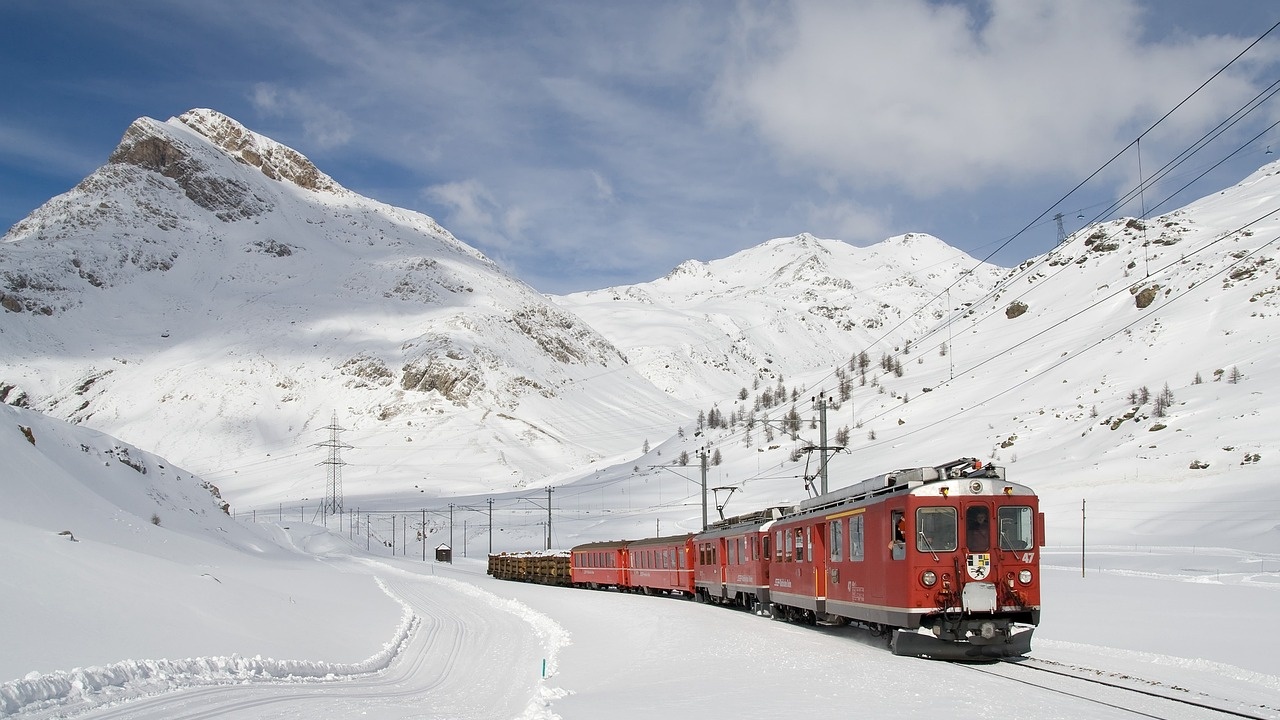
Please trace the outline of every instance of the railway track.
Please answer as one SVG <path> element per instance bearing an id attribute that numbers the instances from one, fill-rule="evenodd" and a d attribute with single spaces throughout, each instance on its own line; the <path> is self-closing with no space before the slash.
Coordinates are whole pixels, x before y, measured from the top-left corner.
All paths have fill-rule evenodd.
<path id="1" fill-rule="evenodd" d="M 1196 693 L 1184 687 L 1148 680 L 1125 674 L 1115 673 L 1034 658 L 1016 658 L 985 665 L 964 665 L 967 669 L 1115 709 L 1140 717 L 1166 719 L 1173 704 L 1205 710 L 1203 717 L 1233 717 L 1251 720 L 1280 720 L 1280 705 L 1258 705 Z M 1125 697 L 1142 696 L 1140 702 L 1126 702 Z M 1100 692 L 1091 686 L 1111 688 L 1113 692 Z M 1084 683 L 1083 689 L 1076 683 Z"/>

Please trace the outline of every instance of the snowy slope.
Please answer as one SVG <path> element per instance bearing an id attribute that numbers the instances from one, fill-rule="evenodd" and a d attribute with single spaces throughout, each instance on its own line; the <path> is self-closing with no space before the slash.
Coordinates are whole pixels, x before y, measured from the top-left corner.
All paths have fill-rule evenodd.
<path id="1" fill-rule="evenodd" d="M 894 237 L 866 248 L 804 235 L 774 239 L 726 258 L 707 262 L 687 261 L 662 278 L 649 283 L 578 293 L 556 299 L 560 304 L 602 331 L 627 354 L 632 363 L 659 387 L 679 397 L 712 401 L 734 396 L 741 388 L 838 366 L 860 351 L 890 352 L 933 327 L 946 313 L 945 290 L 956 305 L 975 299 L 991 288 L 1002 273 L 999 267 L 983 264 L 929 235 L 911 234 Z"/>
<path id="2" fill-rule="evenodd" d="M 1041 494 L 1048 516 L 1044 618 L 1032 655 L 1072 671 L 1230 707 L 1258 717 L 1280 717 L 1280 683 L 1269 651 L 1279 640 L 1270 618 L 1280 584 L 1280 502 L 1274 499 L 1275 291 L 1277 169 L 1268 167 L 1235 187 L 1139 227 L 1126 219 L 1078 232 L 1067 244 L 957 298 L 939 316 L 929 305 L 883 308 L 878 329 L 903 333 L 874 338 L 865 379 L 847 364 L 876 313 L 855 291 L 840 314 L 858 325 L 851 343 L 810 312 L 786 322 L 786 308 L 837 307 L 809 279 L 849 275 L 851 286 L 923 300 L 941 290 L 900 279 L 881 289 L 856 282 L 858 264 L 839 266 L 845 247 L 804 237 L 767 243 L 746 256 L 803 246 L 838 270 L 773 274 L 777 305 L 730 285 L 793 258 L 692 266 L 657 285 L 682 290 L 647 294 L 653 313 L 598 294 L 584 302 L 603 338 L 572 347 L 620 348 L 661 383 L 661 369 L 642 341 L 685 319 L 697 343 L 666 356 L 700 378 L 696 386 L 672 383 L 676 403 L 622 363 L 561 363 L 561 383 L 482 410 L 429 394 L 439 412 L 405 417 L 377 459 L 348 467 L 349 499 L 389 509 L 359 520 L 380 541 L 361 543 L 348 524 L 312 525 L 317 455 L 296 451 L 292 466 L 219 444 L 228 438 L 292 436 L 328 422 L 327 399 L 411 392 L 379 383 L 377 370 L 344 375 L 298 337 L 336 351 L 368 346 L 401 300 L 372 298 L 347 320 L 350 342 L 339 342 L 331 314 L 309 319 L 309 336 L 239 285 L 246 268 L 257 268 L 260 292 L 306 279 L 253 265 L 336 252 L 324 244 L 219 270 L 244 247 L 207 255 L 184 249 L 168 270 L 104 260 L 80 276 L 97 237 L 110 249 L 151 232 L 103 222 L 109 233 L 57 236 L 58 212 L 27 241 L 5 243 L 4 269 L 25 268 L 30 280 L 4 316 L 5 402 L 37 404 L 82 420 L 131 417 L 138 432 L 234 461 L 222 478 L 190 472 L 124 441 L 23 408 L 0 406 L 0 539 L 1 616 L 0 713 L 24 717 L 466 717 L 577 718 L 679 711 L 710 701 L 732 716 L 772 709 L 814 714 L 854 705 L 870 716 L 1130 717 L 1128 696 L 1071 697 L 950 666 L 891 656 L 863 633 L 796 627 L 673 599 L 571 591 L 491 581 L 466 557 L 451 568 L 419 560 L 387 530 L 418 520 L 416 484 L 450 447 L 472 471 L 436 474 L 428 500 L 465 507 L 496 499 L 492 527 L 475 512 L 452 528 L 436 517 L 412 551 L 447 542 L 481 556 L 489 533 L 498 549 L 540 548 L 543 510 L 491 487 L 523 477 L 555 477 L 554 545 L 697 529 L 701 520 L 696 467 L 672 467 L 678 453 L 716 450 L 707 485 L 734 488 L 727 513 L 802 499 L 814 459 L 792 454 L 818 438 L 810 396 L 828 390 L 830 428 L 849 430 L 849 448 L 831 461 L 833 488 L 894 468 L 974 455 L 996 459 Z M 212 279 L 184 266 L 182 253 L 196 254 L 247 312 L 154 278 Z M 737 332 L 752 355 L 718 349 L 733 367 L 708 369 L 713 338 Z M 1156 717 L 1207 718 L 1213 714 L 1148 698 L 1136 709 Z M 914 235 L 867 249 L 890 255 L 917 241 L 921 259 L 936 259 L 934 240 Z M 492 352 L 510 367 L 544 367 L 544 352 L 524 344 L 525 354 Z M 794 406 L 804 413 L 795 438 L 767 425 Z M 692 416 L 714 404 L 732 420 L 723 427 L 697 427 Z M 446 246 L 431 256 L 482 269 L 484 260 Z M 270 368 L 273 347 L 299 353 L 288 373 Z M 165 307 L 186 301 L 203 310 L 170 325 Z M 400 321 L 434 323 L 440 308 L 426 302 Z M 149 371 L 159 364 L 172 374 L 166 398 Z M 290 430 L 287 411 L 305 402 L 315 409 Z M 293 399 L 273 398 L 283 377 L 297 378 Z M 103 358 L 112 372 L 90 382 L 83 370 Z M 1160 418 L 1154 406 L 1166 382 L 1173 399 Z M 761 402 L 778 383 L 788 391 L 785 403 Z M 434 442 L 418 465 L 404 448 Z M 751 325 L 750 313 L 770 311 L 777 322 Z M 47 260 L 68 247 L 79 251 L 64 265 Z M 88 302 L 119 293 L 135 305 Z M 623 450 L 612 459 L 598 454 L 611 441 Z M 237 507 L 229 518 L 212 485 Z M 881 352 L 898 362 L 902 372 L 880 366 Z M 1086 500 L 1089 541 L 1079 544 Z M 489 419 L 521 427 L 505 436 Z M 475 309 L 459 299 L 450 319 Z M 592 458 L 591 472 L 563 470 Z M 308 272 L 335 273 L 326 261 Z"/>
<path id="3" fill-rule="evenodd" d="M 732 358 L 733 336 L 707 329 L 718 293 L 733 299 L 719 306 L 721 325 L 746 328 L 759 308 L 722 276 L 764 276 L 746 258 L 776 245 L 834 249 L 840 244 L 803 237 L 772 242 L 698 273 L 692 264 L 655 283 L 575 295 L 562 300 L 633 357 L 652 352 L 644 371 L 660 385 L 673 383 L 664 372 L 696 378 L 682 390 L 701 399 L 701 387 L 720 387 L 701 407 L 718 407 L 729 425 L 678 438 L 636 463 L 597 473 L 600 482 L 619 481 L 674 454 L 709 447 L 723 459 L 710 473 L 713 484 L 740 487 L 732 502 L 744 509 L 804 498 L 803 475 L 815 473 L 817 455 L 797 457 L 799 448 L 820 444 L 815 398 L 821 390 L 828 398 L 828 439 L 846 432 L 848 449 L 831 460 L 832 487 L 843 486 L 882 470 L 975 455 L 1011 465 L 1011 472 L 1046 493 L 1062 532 L 1078 522 L 1081 494 L 1098 491 L 1126 508 L 1109 527 L 1117 541 L 1152 539 L 1196 544 L 1194 528 L 1210 524 L 1196 498 L 1209 497 L 1243 513 L 1226 531 L 1242 548 L 1280 549 L 1279 506 L 1247 504 L 1274 491 L 1271 451 L 1280 443 L 1280 419 L 1270 398 L 1280 385 L 1277 363 L 1280 219 L 1280 166 L 1271 165 L 1216 195 L 1149 221 L 1128 218 L 1084 228 L 1053 252 L 1005 272 L 990 286 L 958 284 L 951 291 L 950 312 L 938 313 L 940 288 L 965 264 L 944 265 L 936 286 L 916 289 L 901 281 L 870 296 L 903 298 L 891 311 L 903 322 L 869 342 L 866 315 L 857 316 L 847 337 L 831 331 L 819 342 L 802 332 L 805 302 L 828 306 L 810 286 L 784 303 L 792 311 L 787 337 L 775 338 L 768 322 L 741 331 L 743 347 L 771 347 L 786 383 L 745 384 L 746 398 L 732 390 L 735 380 L 703 360 L 717 353 Z M 642 346 L 649 329 L 642 318 L 651 318 L 656 331 L 687 324 L 697 342 L 676 347 L 673 336 L 652 349 Z M 803 419 L 794 437 L 775 428 L 794 408 Z M 768 297 L 787 297 L 787 284 L 762 279 Z M 852 258 L 857 252 L 885 253 L 900 239 L 867 249 L 838 249 Z M 864 374 L 848 363 L 865 350 L 872 361 Z M 803 274 L 812 287 L 826 277 L 821 271 Z M 943 253 L 924 254 L 937 265 Z M 880 365 L 887 354 L 895 368 Z"/>
<path id="4" fill-rule="evenodd" d="M 8 650 L 0 655 L 0 674 L 11 680 L 32 671 L 65 670 L 70 657 L 78 664 L 107 664 L 128 659 L 244 654 L 352 663 L 374 656 L 398 624 L 402 610 L 369 579 L 333 593 L 328 587 L 342 580 L 340 571 L 331 567 L 319 572 L 313 555 L 279 545 L 271 529 L 236 523 L 225 511 L 216 487 L 157 456 L 104 435 L 10 406 L 0 406 L 0 453 L 5 459 L 0 517 L 0 537 L 6 550 L 0 584 L 5 610 L 0 619 Z M 333 630 L 345 651 L 333 652 L 336 638 L 305 641 L 314 628 L 349 614 L 351 603 L 360 603 L 366 610 Z"/>
<path id="5" fill-rule="evenodd" d="M 671 427 L 678 405 L 629 370 L 619 351 L 584 324 L 455 238 L 426 216 L 378 203 L 345 190 L 299 154 L 210 110 L 195 110 L 163 123 L 144 118 L 133 123 L 107 165 L 9 230 L 0 246 L 1 399 L 106 431 L 168 456 L 218 481 L 241 501 L 323 493 L 322 451 L 315 451 L 334 412 L 348 432 L 340 441 L 361 448 L 363 472 L 351 477 L 353 494 L 384 492 L 391 481 L 408 490 L 402 474 L 389 481 L 383 473 L 393 465 L 434 488 L 442 476 L 473 479 L 476 488 L 509 488 L 637 446 L 641 440 L 612 429 L 599 433 L 596 419 L 628 406 L 632 421 Z M 288 477 L 283 492 L 252 493 Z M 593 383 L 602 374 L 614 379 L 607 394 Z"/>
<path id="6" fill-rule="evenodd" d="M 651 717 L 701 705 L 711 716 L 828 712 L 831 706 L 856 707 L 869 717 L 984 717 L 994 714 L 1032 718 L 1131 717 L 1132 711 L 1179 720 L 1216 716 L 1211 712 L 1127 692 L 1032 676 L 1016 684 L 973 668 L 892 656 L 875 637 L 855 628 L 818 628 L 778 623 L 746 613 L 669 598 L 574 590 L 498 581 L 485 577 L 483 561 L 459 557 L 454 565 L 424 562 L 378 546 L 368 552 L 341 533 L 305 523 L 230 520 L 208 488 L 162 459 L 105 436 L 16 408 L 0 407 L 0 453 L 10 460 L 0 525 L 8 552 L 0 555 L 5 613 L 0 614 L 0 718 L 163 718 L 234 717 L 527 718 Z M 1209 547 L 1091 546 L 1086 577 L 1079 575 L 1078 548 L 1050 547 L 1045 554 L 1045 614 L 1032 655 L 1056 670 L 1266 718 L 1280 718 L 1280 682 L 1268 650 L 1280 639 L 1269 617 L 1280 589 L 1280 553 L 1254 554 Z M 1219 620 L 1224 606 L 1251 634 L 1225 633 Z M 660 505 L 651 487 L 636 499 L 652 508 Z M 1134 614 L 1134 598 L 1159 598 Z M 75 528 L 75 540 L 55 529 Z"/>

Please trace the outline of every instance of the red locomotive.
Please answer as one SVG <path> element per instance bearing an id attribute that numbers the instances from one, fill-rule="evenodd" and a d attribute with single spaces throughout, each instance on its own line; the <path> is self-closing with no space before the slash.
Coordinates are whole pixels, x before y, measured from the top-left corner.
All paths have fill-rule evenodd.
<path id="1" fill-rule="evenodd" d="M 704 601 L 745 607 L 787 621 L 861 624 L 878 633 L 890 633 L 893 653 L 941 659 L 961 659 L 1018 656 L 1027 653 L 1040 610 L 1039 549 L 1044 543 L 1044 520 L 1034 493 L 1027 487 L 1006 481 L 1004 469 L 967 457 L 941 466 L 897 470 L 804 502 L 794 508 L 775 508 L 713 524 L 703 533 L 630 541 L 591 543 L 574 547 L 570 557 L 560 556 L 568 572 L 544 572 L 538 577 L 520 577 L 490 557 L 490 571 L 496 577 L 581 586 L 689 596 Z"/>
<path id="2" fill-rule="evenodd" d="M 1029 652 L 1033 625 L 1038 624 L 1040 605 L 1038 548 L 1043 545 L 1043 518 L 1032 490 L 1006 481 L 1004 469 L 970 458 L 940 466 L 898 470 L 807 501 L 772 525 L 774 552 L 769 566 L 771 610 L 775 617 L 812 622 L 819 620 L 851 620 L 881 632 L 891 632 L 894 654 L 950 659 L 1017 656 Z"/>

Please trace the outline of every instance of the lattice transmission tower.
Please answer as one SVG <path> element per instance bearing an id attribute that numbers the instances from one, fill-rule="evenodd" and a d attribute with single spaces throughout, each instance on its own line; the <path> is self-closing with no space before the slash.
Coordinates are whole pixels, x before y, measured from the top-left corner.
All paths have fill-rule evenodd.
<path id="1" fill-rule="evenodd" d="M 354 447 L 340 441 L 339 434 L 347 429 L 338 426 L 336 411 L 332 415 L 330 425 L 321 429 L 330 431 L 329 440 L 315 446 L 328 448 L 327 459 L 318 464 L 327 466 L 326 475 L 326 487 L 325 496 L 322 502 L 321 511 L 322 516 L 342 514 L 343 510 L 343 495 L 341 475 L 341 467 L 346 464 L 341 458 L 341 449 L 350 449 Z"/>

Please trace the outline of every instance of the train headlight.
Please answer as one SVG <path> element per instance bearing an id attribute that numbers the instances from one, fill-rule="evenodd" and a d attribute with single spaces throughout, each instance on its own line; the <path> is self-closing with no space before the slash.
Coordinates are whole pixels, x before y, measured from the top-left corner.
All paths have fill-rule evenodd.
<path id="1" fill-rule="evenodd" d="M 1030 569 L 1024 569 L 1019 572 L 1018 580 L 1023 584 L 1030 584 L 1032 580 L 1032 573 Z"/>
<path id="2" fill-rule="evenodd" d="M 937 581 L 937 576 L 935 572 L 931 570 L 927 570 L 922 573 L 921 579 L 923 584 L 927 587 L 932 587 Z"/>

